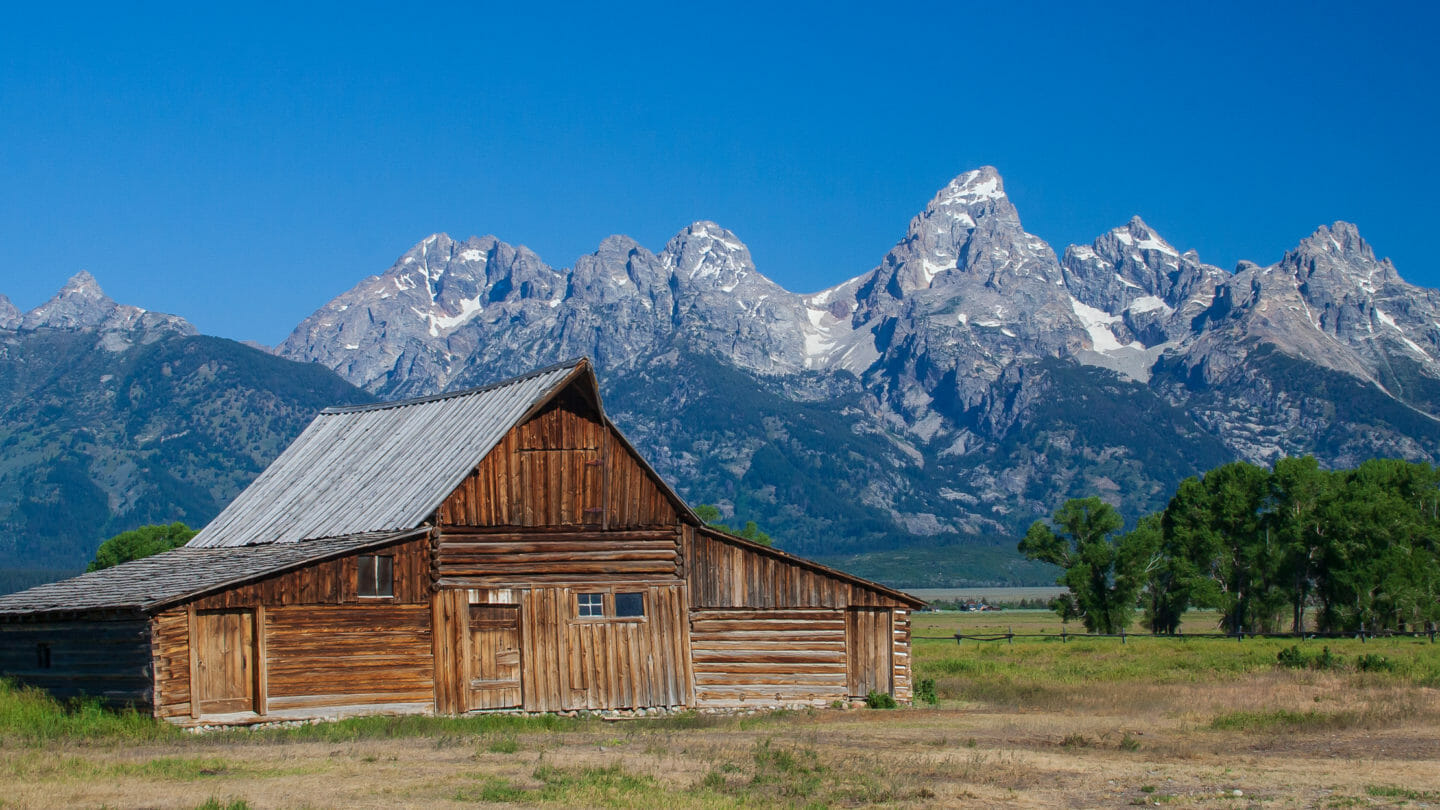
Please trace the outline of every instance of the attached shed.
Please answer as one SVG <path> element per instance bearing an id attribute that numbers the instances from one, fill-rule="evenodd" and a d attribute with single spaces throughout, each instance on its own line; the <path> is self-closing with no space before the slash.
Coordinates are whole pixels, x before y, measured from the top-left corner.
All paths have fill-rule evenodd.
<path id="1" fill-rule="evenodd" d="M 910 700 L 909 615 L 920 599 L 705 526 L 644 461 L 604 414 L 590 363 L 581 359 L 478 389 L 379 405 L 325 410 L 233 503 L 182 549 L 0 598 L 0 673 L 64 696 L 87 694 L 142 707 L 176 722 L 238 722 L 373 712 L 542 711 L 823 704 L 879 691 Z"/>

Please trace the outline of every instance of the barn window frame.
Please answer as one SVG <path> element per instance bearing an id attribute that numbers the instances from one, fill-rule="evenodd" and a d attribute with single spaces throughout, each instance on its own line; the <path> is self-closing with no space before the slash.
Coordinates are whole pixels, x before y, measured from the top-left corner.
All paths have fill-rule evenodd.
<path id="1" fill-rule="evenodd" d="M 52 669 L 52 649 L 49 642 L 40 642 L 36 644 L 37 666 L 38 669 Z"/>
<path id="2" fill-rule="evenodd" d="M 593 588 L 575 592 L 575 621 L 596 622 L 632 623 L 649 621 L 646 614 L 648 598 L 645 589 L 607 588 Z M 622 614 L 618 611 L 617 596 L 639 597 L 639 612 Z"/>
<path id="3" fill-rule="evenodd" d="M 644 619 L 646 615 L 645 602 L 645 591 L 616 591 L 612 597 L 614 606 L 613 617 L 617 619 L 636 620 Z M 628 602 L 632 596 L 636 605 L 633 613 L 627 604 L 626 612 L 621 611 L 622 596 Z"/>
<path id="4" fill-rule="evenodd" d="M 378 554 L 357 555 L 357 597 L 365 599 L 394 599 L 394 556 Z"/>
<path id="5" fill-rule="evenodd" d="M 576 593 L 576 618 L 593 620 L 605 618 L 607 614 L 606 609 L 606 594 L 602 592 L 587 591 Z"/>

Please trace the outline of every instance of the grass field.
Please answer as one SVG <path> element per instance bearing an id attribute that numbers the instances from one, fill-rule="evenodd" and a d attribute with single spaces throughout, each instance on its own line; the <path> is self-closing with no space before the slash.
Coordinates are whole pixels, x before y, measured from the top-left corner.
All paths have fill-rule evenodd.
<path id="1" fill-rule="evenodd" d="M 1059 621 L 1044 613 L 1008 611 L 996 614 L 920 614 L 914 623 L 915 644 L 916 676 L 936 680 L 940 706 L 892 710 L 826 710 L 720 717 L 690 715 L 620 722 L 549 717 L 367 718 L 301 728 L 194 735 L 141 718 L 91 709 L 67 712 L 32 692 L 0 688 L 0 807 L 439 807 L 488 806 L 705 808 L 902 806 L 909 807 L 1440 807 L 1440 646 L 1412 640 L 1310 642 L 1130 639 L 954 643 L 954 632 L 1058 632 Z M 1296 668 L 1280 665 L 1279 654 L 1297 646 Z M 1207 629 L 1202 615 L 1186 628 Z"/>

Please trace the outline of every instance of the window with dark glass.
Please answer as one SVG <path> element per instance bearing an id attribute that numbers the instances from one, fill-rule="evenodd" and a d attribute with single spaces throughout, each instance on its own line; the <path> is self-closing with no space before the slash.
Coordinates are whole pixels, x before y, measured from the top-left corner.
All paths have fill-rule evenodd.
<path id="1" fill-rule="evenodd" d="M 577 598 L 577 615 L 582 618 L 591 617 L 604 617 L 604 593 L 578 593 Z"/>
<path id="2" fill-rule="evenodd" d="M 619 592 L 614 595 L 615 617 L 641 617 L 645 616 L 644 607 L 644 597 L 642 592 Z"/>
<path id="3" fill-rule="evenodd" d="M 363 555 L 358 557 L 359 569 L 358 597 L 386 597 L 393 596 L 393 556 Z"/>
<path id="4" fill-rule="evenodd" d="M 51 668 L 51 649 L 49 643 L 39 643 L 37 646 L 37 667 L 41 669 L 47 669 Z"/>

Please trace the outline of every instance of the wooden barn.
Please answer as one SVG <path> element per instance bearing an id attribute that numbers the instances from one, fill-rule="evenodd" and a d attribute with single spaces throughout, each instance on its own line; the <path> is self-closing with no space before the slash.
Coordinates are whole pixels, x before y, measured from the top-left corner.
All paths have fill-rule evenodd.
<path id="1" fill-rule="evenodd" d="M 909 613 L 923 603 L 907 594 L 705 527 L 605 417 L 591 365 L 583 358 L 486 387 L 405 401 L 325 410 L 241 495 L 184 548 L 0 598 L 0 674 L 64 695 L 93 694 L 181 723 L 240 722 L 377 712 L 547 711 L 824 704 L 880 692 L 910 700 Z"/>

